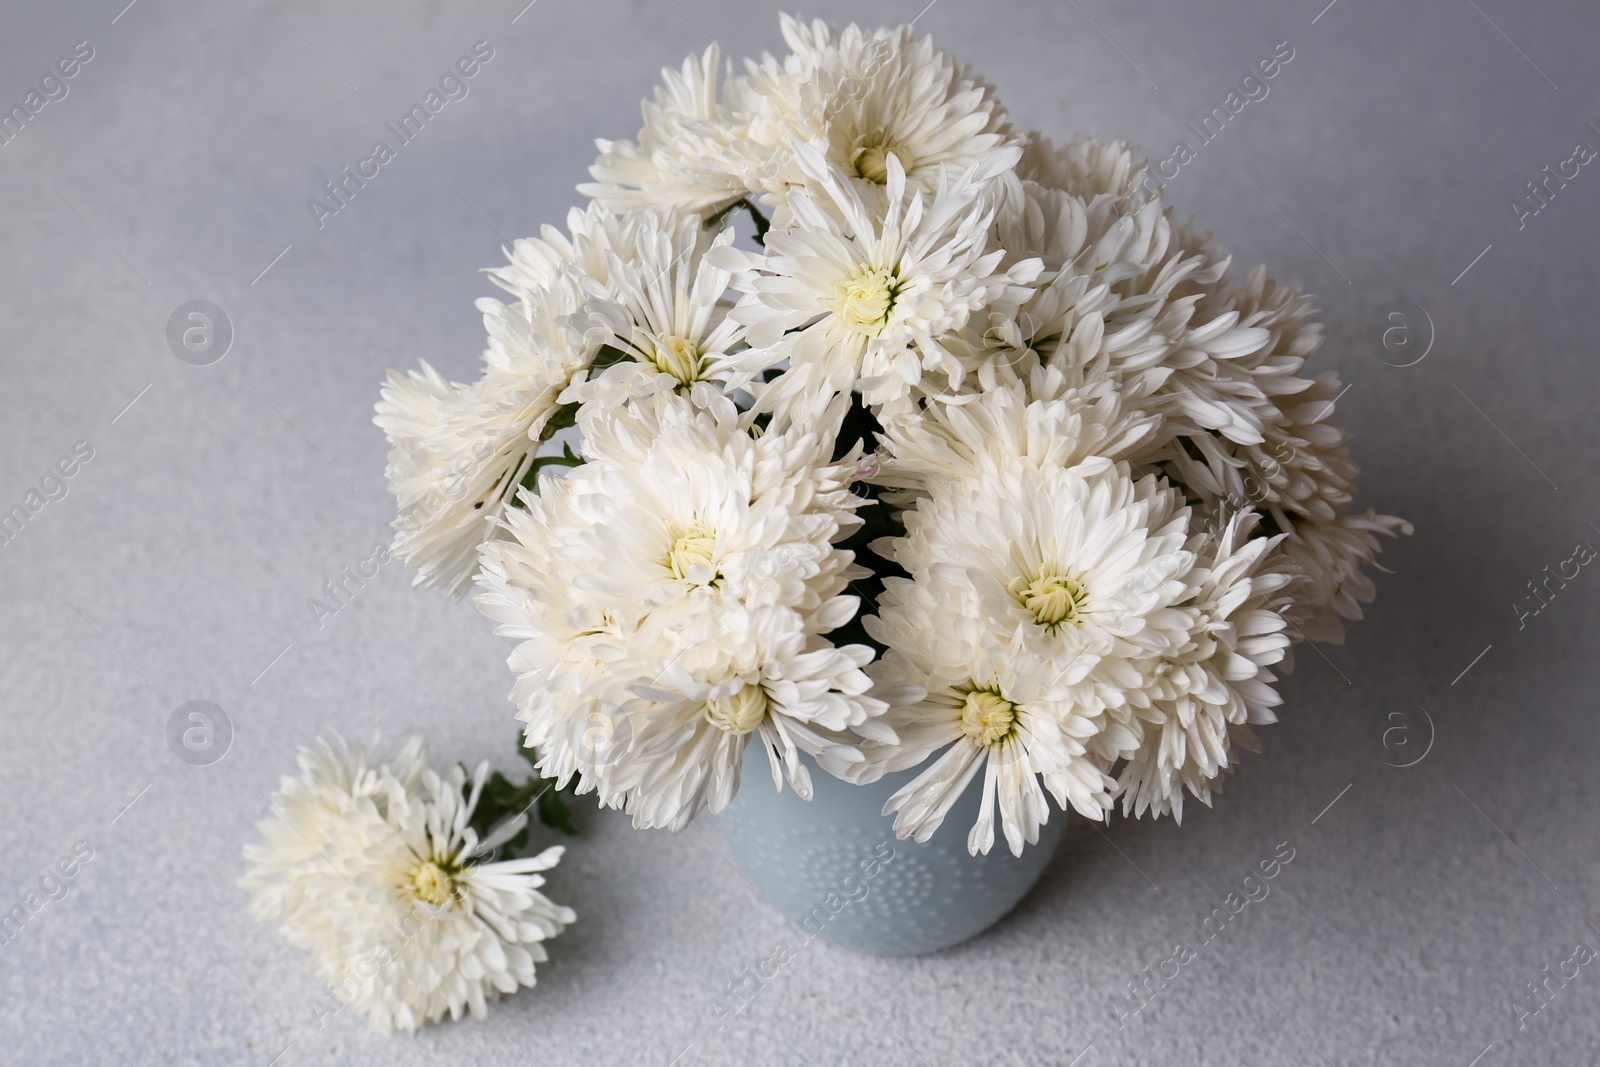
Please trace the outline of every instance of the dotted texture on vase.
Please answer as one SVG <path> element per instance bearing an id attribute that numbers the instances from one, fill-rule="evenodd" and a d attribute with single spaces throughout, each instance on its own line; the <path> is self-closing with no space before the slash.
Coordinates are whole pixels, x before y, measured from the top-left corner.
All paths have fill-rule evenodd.
<path id="1" fill-rule="evenodd" d="M 895 839 L 892 817 L 880 815 L 885 800 L 918 771 L 899 772 L 869 786 L 854 786 L 827 775 L 808 760 L 814 786 L 814 800 L 805 802 L 788 789 L 774 792 L 765 754 L 752 744 L 746 751 L 742 789 L 718 819 L 737 864 L 762 893 L 802 934 L 877 955 L 914 955 L 946 947 L 974 936 L 1004 916 L 1034 884 L 1053 853 L 1067 817 L 1054 811 L 1036 846 L 1029 846 L 1020 860 L 1011 855 L 1002 837 L 987 856 L 969 856 L 965 837 L 978 812 L 978 781 L 974 781 L 927 844 Z"/>

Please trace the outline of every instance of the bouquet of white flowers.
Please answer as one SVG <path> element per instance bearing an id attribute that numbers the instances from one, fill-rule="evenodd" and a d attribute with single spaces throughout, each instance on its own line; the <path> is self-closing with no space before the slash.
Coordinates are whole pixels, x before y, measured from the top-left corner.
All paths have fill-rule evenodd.
<path id="1" fill-rule="evenodd" d="M 428 367 L 387 380 L 376 420 L 391 439 L 388 479 L 399 504 L 395 548 L 424 584 L 466 591 L 515 647 L 513 696 L 542 773 L 632 814 L 636 825 L 677 828 L 735 795 L 744 746 L 754 741 L 768 753 L 775 783 L 809 797 L 808 753 L 823 770 L 855 783 L 925 764 L 888 803 L 900 835 L 926 839 L 981 770 L 982 807 L 967 846 L 987 853 L 999 827 L 1017 855 L 1058 805 L 1100 821 L 1120 799 L 1124 814 L 1181 815 L 1185 789 L 1206 804 L 1280 700 L 1274 682 L 1298 639 L 1337 640 L 1375 591 L 1363 570 L 1402 519 L 1350 512 L 1356 469 L 1330 416 L 1341 387 L 1335 374 L 1301 375 L 1322 337 L 1309 298 L 1256 270 L 1239 280 L 1207 239 L 1169 211 L 1144 166 L 1122 142 L 1053 142 L 1010 126 L 993 88 L 906 26 L 872 32 L 783 19 L 790 55 L 725 66 L 714 47 L 665 75 L 636 141 L 601 141 L 585 208 L 513 247 L 491 275 L 510 300 L 480 300 L 489 339 L 480 380 L 456 384 Z"/>

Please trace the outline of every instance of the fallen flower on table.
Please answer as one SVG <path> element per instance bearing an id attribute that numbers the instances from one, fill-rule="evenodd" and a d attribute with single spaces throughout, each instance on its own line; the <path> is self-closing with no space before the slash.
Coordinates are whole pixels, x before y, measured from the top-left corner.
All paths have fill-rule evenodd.
<path id="1" fill-rule="evenodd" d="M 552 902 L 538 890 L 565 850 L 555 845 L 531 857 L 488 861 L 492 853 L 525 831 L 526 812 L 503 821 L 482 838 L 471 824 L 490 771 L 486 761 L 470 775 L 460 766 L 441 776 L 427 767 L 425 743 L 413 736 L 383 758 L 335 735 L 299 752 L 299 777 L 285 776 L 270 803 L 275 815 L 259 824 L 262 840 L 243 849 L 250 868 L 238 883 L 251 894 L 250 913 L 260 920 L 277 922 L 289 943 L 310 953 L 314 971 L 345 1006 L 367 1017 L 375 1029 L 415 1031 L 422 1023 L 459 1018 L 465 1008 L 483 1018 L 487 1001 L 535 984 L 535 963 L 548 959 L 543 945 L 576 919 L 573 909 Z"/>

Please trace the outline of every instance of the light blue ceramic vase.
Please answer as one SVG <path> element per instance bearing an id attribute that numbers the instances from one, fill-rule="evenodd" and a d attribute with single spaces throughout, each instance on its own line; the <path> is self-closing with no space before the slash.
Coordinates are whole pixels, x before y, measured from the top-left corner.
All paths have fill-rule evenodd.
<path id="1" fill-rule="evenodd" d="M 1039 844 L 1025 848 L 1022 858 L 1012 857 L 996 825 L 996 842 L 988 855 L 969 856 L 965 839 L 978 814 L 982 774 L 976 777 L 927 844 L 896 840 L 892 818 L 880 814 L 886 800 L 918 771 L 899 772 L 867 786 L 852 785 L 830 776 L 804 755 L 814 783 L 814 799 L 804 802 L 786 785 L 780 794 L 773 789 L 768 759 L 758 744 L 746 747 L 740 791 L 718 819 L 738 867 L 803 937 L 815 936 L 853 950 L 881 956 L 907 956 L 935 951 L 971 938 L 1006 915 L 1035 884 L 1054 853 L 1067 818 L 1058 810 L 1041 830 Z"/>

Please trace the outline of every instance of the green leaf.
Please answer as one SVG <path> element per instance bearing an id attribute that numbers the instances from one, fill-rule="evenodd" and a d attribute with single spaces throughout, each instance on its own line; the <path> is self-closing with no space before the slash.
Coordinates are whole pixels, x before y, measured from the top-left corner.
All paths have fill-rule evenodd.
<path id="1" fill-rule="evenodd" d="M 469 823 L 481 839 L 486 836 L 492 828 L 506 818 L 513 816 L 521 809 L 516 803 L 518 789 L 499 772 L 495 770 L 486 782 Z M 470 776 L 463 786 L 464 795 L 469 795 L 471 790 Z"/>
<path id="2" fill-rule="evenodd" d="M 555 779 L 541 777 L 536 766 L 539 757 L 536 749 L 519 745 L 519 751 L 533 773 L 520 784 L 515 784 L 499 771 L 493 771 L 485 782 L 469 824 L 481 840 L 505 820 L 524 814 L 529 816 L 528 824 L 501 847 L 507 854 L 514 855 L 527 848 L 534 819 L 567 835 L 576 835 L 578 831 L 568 802 L 577 785 L 571 782 L 566 789 L 555 789 Z M 470 777 L 463 785 L 463 796 L 471 795 Z"/>
<path id="3" fill-rule="evenodd" d="M 559 455 L 536 457 L 531 463 L 528 471 L 524 476 L 521 483 L 523 487 L 536 491 L 540 472 L 547 466 L 575 467 L 584 463 L 584 458 L 573 453 L 569 444 L 563 442 L 563 453 Z"/>
<path id="4" fill-rule="evenodd" d="M 876 614 L 878 599 L 882 595 L 887 576 L 910 577 L 903 568 L 873 552 L 869 545 L 880 538 L 904 536 L 905 528 L 899 510 L 880 500 L 884 488 L 858 481 L 851 489 L 869 501 L 861 506 L 857 513 L 864 522 L 838 546 L 854 553 L 854 561 L 872 572 L 869 576 L 852 581 L 846 592 L 860 597 L 860 608 L 852 620 L 827 635 L 835 645 L 860 644 L 870 647 L 881 657 L 886 648 L 869 635 L 861 621 L 863 617 Z M 856 394 L 845 416 L 835 450 L 836 460 L 859 441 L 869 448 L 874 447 L 881 425 Z"/>
<path id="5" fill-rule="evenodd" d="M 606 368 L 631 359 L 632 357 L 625 351 L 609 344 L 601 345 L 591 363 L 591 369 L 598 370 Z M 572 405 L 575 409 L 577 405 Z"/>
<path id="6" fill-rule="evenodd" d="M 551 788 L 538 797 L 537 814 L 542 823 L 569 835 L 577 835 L 577 829 L 573 822 L 571 811 L 562 795 L 562 791 Z"/>
<path id="7" fill-rule="evenodd" d="M 834 452 L 834 461 L 838 460 L 859 441 L 868 452 L 876 447 L 878 435 L 882 432 L 882 426 L 864 403 L 859 393 L 852 393 L 850 407 L 844 416 Z"/>
<path id="8" fill-rule="evenodd" d="M 748 212 L 755 226 L 755 238 L 764 245 L 765 237 L 770 227 L 770 222 L 762 212 L 758 210 L 749 199 L 745 198 L 739 202 Z"/>
<path id="9" fill-rule="evenodd" d="M 540 436 L 540 443 L 550 440 L 559 430 L 575 426 L 575 419 L 580 406 L 576 401 L 566 404 L 560 405 L 547 421 L 544 426 Z"/>
<path id="10" fill-rule="evenodd" d="M 529 791 L 525 805 L 536 805 L 534 813 L 541 823 L 569 835 L 576 835 L 577 831 L 568 802 L 576 793 L 577 779 L 570 780 L 565 788 L 557 789 L 555 785 L 557 779 L 541 777 L 537 768 L 539 753 L 535 747 L 519 746 L 519 751 L 535 772 L 522 787 Z"/>

